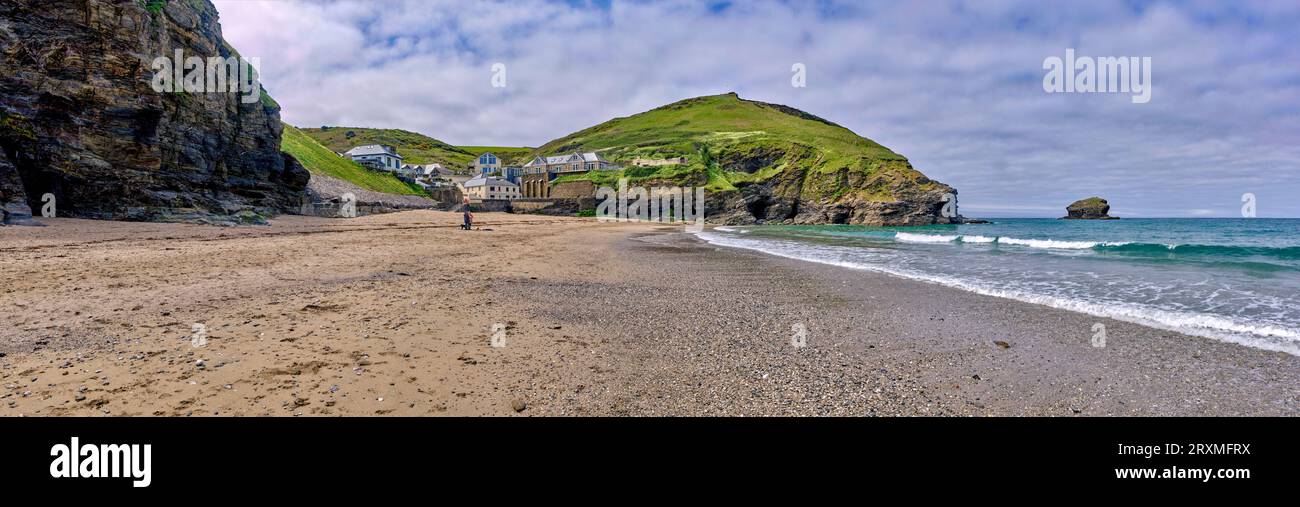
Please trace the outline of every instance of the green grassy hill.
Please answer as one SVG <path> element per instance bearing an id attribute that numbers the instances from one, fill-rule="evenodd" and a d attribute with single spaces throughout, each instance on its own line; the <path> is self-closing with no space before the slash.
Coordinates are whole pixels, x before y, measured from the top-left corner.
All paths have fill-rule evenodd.
<path id="1" fill-rule="evenodd" d="M 513 157 L 528 153 L 532 148 L 454 146 L 421 134 L 398 129 L 379 129 L 348 127 L 301 128 L 301 131 L 334 152 L 344 152 L 356 146 L 374 144 L 394 146 L 407 164 L 421 164 L 437 163 L 448 169 L 459 171 L 464 170 L 474 157 L 485 151 L 492 151 L 508 161 L 513 162 Z"/>
<path id="2" fill-rule="evenodd" d="M 420 187 L 403 182 L 391 174 L 372 171 L 350 160 L 339 156 L 307 135 L 301 130 L 285 123 L 282 138 L 282 150 L 291 155 L 312 173 L 325 175 L 344 180 L 366 189 L 381 192 L 404 195 L 427 195 Z"/>
<path id="3" fill-rule="evenodd" d="M 524 147 L 505 147 L 483 146 L 459 146 L 459 148 L 476 156 L 481 153 L 490 152 L 495 154 L 507 163 L 514 165 L 521 165 L 529 159 L 528 155 L 533 152 L 536 148 Z M 467 159 L 467 163 L 472 159 Z"/>
<path id="4" fill-rule="evenodd" d="M 724 211 L 737 213 L 728 220 L 743 223 L 747 212 L 753 219 L 802 221 L 810 223 L 848 221 L 854 223 L 923 223 L 930 219 L 932 201 L 953 190 L 915 171 L 906 158 L 841 126 L 790 107 L 746 100 L 733 93 L 687 99 L 629 117 L 617 118 L 544 144 L 529 155 L 551 155 L 594 150 L 626 169 L 567 176 L 560 180 L 590 179 L 603 186 L 612 186 L 623 176 L 633 183 L 704 186 Z M 661 159 L 686 156 L 687 164 L 652 167 L 630 167 L 633 157 Z M 889 210 L 883 203 L 904 203 Z"/>

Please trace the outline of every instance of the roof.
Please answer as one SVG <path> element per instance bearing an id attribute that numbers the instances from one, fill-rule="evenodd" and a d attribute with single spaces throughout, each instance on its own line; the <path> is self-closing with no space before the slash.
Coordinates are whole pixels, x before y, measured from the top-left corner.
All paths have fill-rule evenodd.
<path id="1" fill-rule="evenodd" d="M 576 162 L 599 162 L 605 160 L 597 152 L 586 152 L 584 153 L 574 153 L 566 155 L 541 157 L 541 156 L 536 157 L 524 165 L 527 167 L 533 167 L 541 165 L 555 165 Z"/>
<path id="2" fill-rule="evenodd" d="M 517 187 L 518 185 L 507 180 L 493 177 L 477 176 L 467 181 L 463 184 L 466 188 L 480 186 L 512 186 Z"/>
<path id="3" fill-rule="evenodd" d="M 386 155 L 393 156 L 399 159 L 403 157 L 397 153 L 395 149 L 387 146 L 379 145 L 365 145 L 355 147 L 345 153 L 347 155 L 351 156 Z"/>

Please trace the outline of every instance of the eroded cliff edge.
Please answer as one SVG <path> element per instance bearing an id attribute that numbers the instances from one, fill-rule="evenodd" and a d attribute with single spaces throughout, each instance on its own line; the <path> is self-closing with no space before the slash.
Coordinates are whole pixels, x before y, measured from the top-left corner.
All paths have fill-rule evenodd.
<path id="1" fill-rule="evenodd" d="M 0 3 L 0 124 L 0 190 L 11 212 L 39 212 L 44 194 L 54 194 L 58 216 L 126 220 L 178 220 L 255 222 L 300 208 L 309 175 L 297 162 L 281 153 L 279 106 L 265 94 L 248 104 L 236 93 L 158 93 L 152 85 L 154 58 L 172 56 L 178 48 L 187 56 L 228 57 L 237 55 L 222 39 L 216 8 L 207 0 L 59 0 L 6 0 Z"/>

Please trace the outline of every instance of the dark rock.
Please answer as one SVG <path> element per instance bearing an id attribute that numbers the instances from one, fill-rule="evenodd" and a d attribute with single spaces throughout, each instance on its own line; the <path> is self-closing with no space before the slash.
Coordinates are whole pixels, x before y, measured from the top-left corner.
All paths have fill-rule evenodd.
<path id="1" fill-rule="evenodd" d="M 257 101 L 245 102 L 243 93 L 158 93 L 152 87 L 154 57 L 173 57 L 176 50 L 201 58 L 238 56 L 222 39 L 216 8 L 207 0 L 173 1 L 156 14 L 135 1 L 85 0 L 64 3 L 39 0 L 5 0 L 0 7 L 0 93 L 0 206 L 9 214 L 29 215 L 40 208 L 43 193 L 55 195 L 58 216 L 102 219 L 228 223 L 258 223 L 275 214 L 299 210 L 309 174 L 297 164 L 288 164 L 280 150 L 281 124 L 278 105 L 265 94 Z"/>
<path id="2" fill-rule="evenodd" d="M 1118 217 L 1112 217 L 1108 215 L 1110 207 L 1107 200 L 1097 197 L 1091 197 L 1076 201 L 1067 207 L 1067 215 L 1062 219 L 1076 219 L 1105 220 L 1118 219 Z"/>

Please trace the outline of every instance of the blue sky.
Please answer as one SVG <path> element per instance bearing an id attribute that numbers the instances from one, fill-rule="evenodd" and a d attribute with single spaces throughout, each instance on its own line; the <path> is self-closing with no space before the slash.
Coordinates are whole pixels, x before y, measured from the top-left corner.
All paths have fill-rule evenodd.
<path id="1" fill-rule="evenodd" d="M 245 55 L 260 57 L 264 84 L 284 109 L 284 120 L 299 126 L 342 125 L 410 129 L 454 144 L 534 146 L 617 116 L 625 116 L 688 97 L 736 91 L 745 98 L 789 105 L 837 122 L 908 157 L 918 170 L 959 190 L 963 214 L 979 216 L 1059 216 L 1071 200 L 1092 195 L 1108 197 L 1117 216 L 1239 217 L 1243 193 L 1255 194 L 1260 217 L 1300 217 L 1300 2 L 1288 0 L 1232 2 L 1163 2 L 1090 0 L 1086 2 L 955 1 L 877 2 L 794 1 L 680 2 L 488 2 L 421 0 L 216 0 L 226 38 Z M 1064 56 L 1068 47 L 1081 56 L 1151 57 L 1153 94 L 1149 103 L 1133 104 L 1129 94 L 1045 93 L 1043 59 Z M 807 68 L 807 87 L 791 87 L 791 66 L 799 62 Z M 492 87 L 492 64 L 506 64 L 506 87 Z"/>

